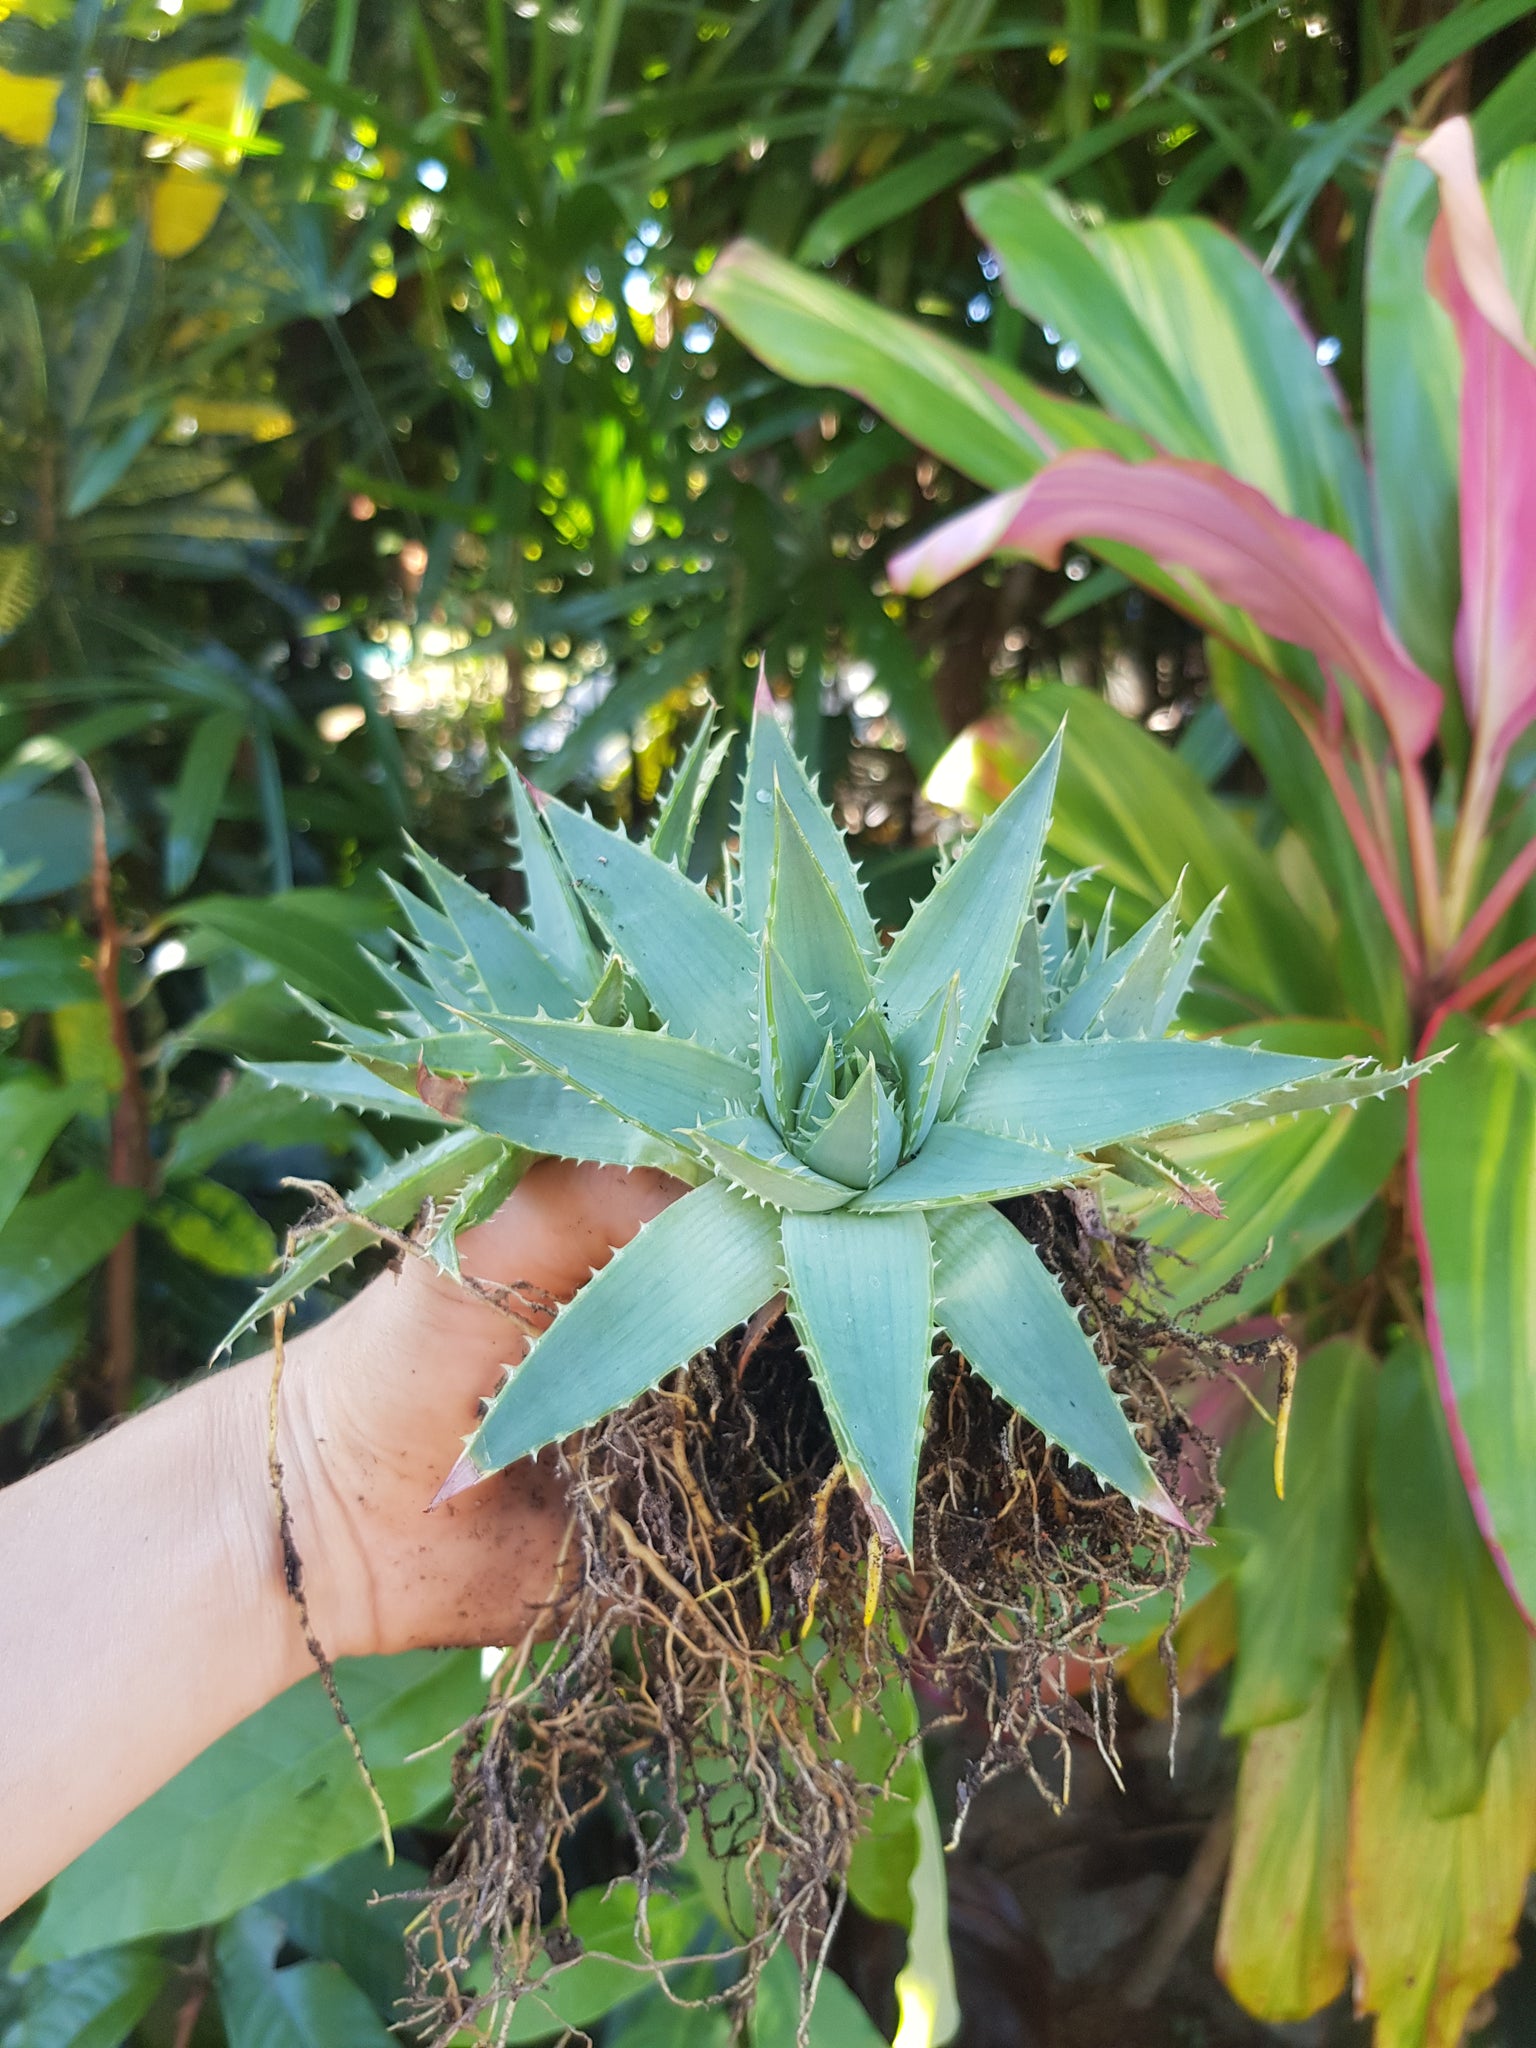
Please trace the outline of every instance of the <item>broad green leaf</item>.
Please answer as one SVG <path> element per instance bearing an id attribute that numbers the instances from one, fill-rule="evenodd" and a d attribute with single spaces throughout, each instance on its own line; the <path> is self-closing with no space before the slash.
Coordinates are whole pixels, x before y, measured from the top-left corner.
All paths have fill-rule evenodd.
<path id="1" fill-rule="evenodd" d="M 860 1213 L 876 1213 L 913 1208 L 936 1208 L 990 1201 L 1093 1176 L 1091 1163 L 1065 1152 L 953 1122 L 936 1124 L 919 1153 L 856 1199 L 855 1206 Z"/>
<path id="2" fill-rule="evenodd" d="M 289 982 L 344 1015 L 363 1019 L 393 1008 L 393 990 L 370 956 L 350 935 L 343 937 L 332 920 L 317 905 L 311 908 L 306 899 L 326 892 L 299 890 L 261 900 L 226 896 L 203 896 L 179 907 L 174 915 L 179 926 L 213 932 L 272 963 Z"/>
<path id="3" fill-rule="evenodd" d="M 723 252 L 697 295 L 770 368 L 795 383 L 848 390 L 949 465 L 990 489 L 1004 489 L 1031 476 L 1054 454 L 1067 447 L 1107 446 L 1129 455 L 1148 452 L 1148 442 L 1134 429 L 1034 385 L 998 358 L 963 349 L 925 324 L 907 320 L 750 242 L 738 241 Z"/>
<path id="4" fill-rule="evenodd" d="M 65 1367 L 84 1350 L 89 1329 L 87 1285 L 59 1298 L 5 1329 L 0 1352 L 0 1423 L 12 1421 L 41 1401 Z"/>
<path id="5" fill-rule="evenodd" d="M 779 1219 L 717 1179 L 691 1192 L 647 1224 L 555 1318 L 493 1401 L 467 1451 L 468 1462 L 482 1474 L 493 1472 L 598 1420 L 631 1400 L 750 1316 L 778 1290 Z"/>
<path id="6" fill-rule="evenodd" d="M 783 1254 L 790 1313 L 844 1461 L 865 1481 L 884 1519 L 905 1551 L 911 1553 L 918 1467 L 925 1436 L 933 1336 L 933 1277 L 927 1222 L 919 1212 L 877 1217 L 840 1213 L 811 1217 L 789 1214 L 783 1218 Z"/>
<path id="7" fill-rule="evenodd" d="M 1356 1586 L 1366 1558 L 1365 1478 L 1373 1425 L 1375 1364 L 1351 1339 L 1339 1338 L 1307 1354 L 1298 1373 L 1287 1448 L 1285 1499 L 1276 1498 L 1273 1476 L 1274 1437 L 1266 1428 L 1247 1429 L 1224 1462 L 1225 1504 L 1222 1523 L 1241 1551 L 1237 1572 L 1238 1652 L 1224 1725 L 1228 1733 L 1246 1733 L 1302 1714 L 1349 1643 Z"/>
<path id="8" fill-rule="evenodd" d="M 399 1231 L 415 1222 L 423 1203 L 445 1201 L 503 1151 L 502 1139 L 473 1130 L 458 1130 L 395 1160 L 347 1195 L 348 1208 L 355 1214 Z M 292 1301 L 378 1240 L 363 1222 L 344 1221 L 327 1226 L 302 1245 L 296 1256 L 228 1331 L 219 1349 L 224 1350 L 283 1304 Z"/>
<path id="9" fill-rule="evenodd" d="M 1171 1142 L 1168 1157 L 1180 1172 L 1212 1183 L 1223 1209 L 1216 1218 L 1130 1192 L 1111 1196 L 1116 1215 L 1170 1257 L 1158 1270 L 1171 1309 L 1187 1311 L 1246 1267 L 1252 1267 L 1235 1292 L 1209 1304 L 1199 1318 L 1207 1327 L 1220 1328 L 1260 1309 L 1305 1262 L 1351 1227 L 1385 1183 L 1402 1153 L 1406 1126 L 1406 1095 L 1400 1093 L 1329 1112 L 1320 1109 L 1274 1123 L 1247 1124 Z M 1279 1020 L 1235 1035 L 1276 1051 L 1301 1051 L 1336 1056 L 1365 1053 L 1370 1037 L 1356 1027 L 1330 1022 Z"/>
<path id="10" fill-rule="evenodd" d="M 746 1192 L 781 1209 L 819 1214 L 843 1207 L 853 1199 L 853 1187 L 821 1176 L 789 1153 L 779 1133 L 765 1117 L 745 1114 L 700 1127 L 691 1137 L 695 1148 L 721 1173 Z"/>
<path id="11" fill-rule="evenodd" d="M 462 1113 L 467 1122 L 532 1152 L 619 1166 L 652 1166 L 685 1178 L 698 1164 L 680 1144 L 656 1135 L 567 1086 L 552 1073 L 526 1072 L 497 1079 L 472 1083 L 463 1100 Z"/>
<path id="12" fill-rule="evenodd" d="M 1528 1616 L 1536 1611 L 1536 1490 L 1531 1483 L 1531 1446 L 1536 1443 L 1536 1331 L 1529 1306 L 1536 1267 L 1536 1026 L 1526 1023 L 1489 1031 L 1460 1020 L 1438 1042 L 1454 1045 L 1452 1056 L 1417 1084 L 1417 1140 L 1410 1145 L 1411 1201 L 1426 1297 L 1426 1318 L 1459 1457 L 1481 1528 L 1493 1544 L 1502 1572 Z"/>
<path id="13" fill-rule="evenodd" d="M 896 166 L 843 193 L 817 215 L 803 234 L 795 252 L 797 263 L 829 265 L 853 244 L 896 219 L 910 218 L 926 201 L 951 187 L 995 148 L 994 140 L 967 135 L 950 135 Z"/>
<path id="14" fill-rule="evenodd" d="M 365 1994 L 335 1963 L 308 1961 L 277 1967 L 277 1958 L 287 1936 L 283 1922 L 261 1906 L 247 1906 L 219 1931 L 214 1954 L 215 1978 L 229 2048 L 329 2048 L 344 2041 L 348 2048 L 387 2048 L 393 2039 Z"/>
<path id="15" fill-rule="evenodd" d="M 1389 1595 L 1415 1697 L 1423 1746 L 1418 1769 L 1429 1811 L 1439 1819 L 1470 1811 L 1482 1801 L 1491 1752 L 1531 1695 L 1530 1640 L 1480 1535 L 1456 1463 L 1427 1347 L 1405 1340 L 1386 1360 L 1380 1379 L 1370 1481 L 1373 1556 Z"/>
<path id="16" fill-rule="evenodd" d="M 528 921 L 540 949 L 572 989 L 584 996 L 596 985 L 603 963 L 593 942 L 573 886 L 553 848 L 536 805 L 515 765 L 507 764 L 517 842 L 517 856 L 528 898 Z"/>
<path id="17" fill-rule="evenodd" d="M 937 1321 L 955 1346 L 996 1393 L 1105 1483 L 1161 1515 L 1167 1512 L 1167 1499 L 1105 1378 L 1104 1371 L 1075 1314 L 1025 1238 L 998 1210 L 978 1205 L 932 1218 Z"/>
<path id="18" fill-rule="evenodd" d="M 552 799 L 545 814 L 585 906 L 637 977 L 660 1018 L 680 1035 L 692 1036 L 721 1053 L 740 1056 L 748 1051 L 747 1027 L 752 1014 L 757 974 L 757 950 L 748 935 L 700 887 L 619 832 L 606 829 Z"/>
<path id="19" fill-rule="evenodd" d="M 427 1886 L 430 1872 L 399 1855 L 390 1865 L 376 1842 L 309 1877 L 282 1886 L 261 1900 L 262 1906 L 281 1921 L 290 1939 L 314 1958 L 337 1963 L 388 2020 L 404 1993 L 407 1973 L 407 1929 L 419 1909 L 416 1903 L 396 1895 Z"/>
<path id="20" fill-rule="evenodd" d="M 411 856 L 460 936 L 463 948 L 495 1012 L 512 1017 L 542 1013 L 563 1018 L 573 1017 L 586 990 L 573 986 L 539 948 L 530 933 L 507 911 L 414 845 Z"/>
<path id="21" fill-rule="evenodd" d="M 1492 1751 L 1483 1798 L 1475 1809 L 1454 1819 L 1434 1819 L 1422 1770 L 1424 1748 L 1410 1663 L 1400 1630 L 1389 1622 L 1368 1701 L 1355 1780 L 1349 1865 L 1349 1909 L 1355 1956 L 1354 1985 L 1357 2012 L 1377 2015 L 1376 2039 L 1408 2048 L 1459 2048 L 1472 2006 L 1517 1959 L 1516 1932 L 1536 1851 L 1536 1705 L 1529 1702 Z"/>
<path id="22" fill-rule="evenodd" d="M 1220 895 L 1223 905 L 1205 950 L 1202 979 L 1234 992 L 1251 1015 L 1253 998 L 1279 1014 L 1329 1014 L 1339 1003 L 1327 942 L 1292 899 L 1269 857 L 1178 756 L 1091 692 L 1045 683 L 1013 699 L 1006 714 L 991 715 L 962 733 L 926 785 L 933 800 L 972 817 L 988 815 L 1025 776 L 1065 717 L 1065 737 L 1048 846 L 1067 866 L 1097 869 L 1097 880 L 1083 894 L 1097 909 L 1111 887 L 1138 922 L 1154 914 L 1179 885 L 1191 914 L 1202 912 Z"/>
<path id="23" fill-rule="evenodd" d="M 43 933 L 8 934 L 0 938 L 0 1005 L 20 1015 L 35 1011 L 52 1011 L 59 1007 L 90 999 L 97 987 L 90 971 L 89 945 L 77 934 L 49 932 Z"/>
<path id="24" fill-rule="evenodd" d="M 649 1959 L 634 1930 L 640 1895 L 634 1884 L 625 1882 L 612 1887 L 594 1886 L 577 1893 L 570 1901 L 567 1920 L 583 1951 L 572 1964 L 547 1973 L 524 1994 L 503 2037 L 509 2045 L 558 2040 L 566 2029 L 584 2028 L 644 1990 L 653 1980 L 651 1959 L 667 1963 L 700 1947 L 705 1935 L 704 1910 L 696 1893 L 674 1897 L 659 1891 L 650 1893 L 645 1909 Z"/>
<path id="25" fill-rule="evenodd" d="M 165 1962 L 151 1947 L 109 1947 L 37 1970 L 26 1979 L 21 2017 L 3 2034 L 4 2048 L 117 2048 L 130 2038 L 159 1995 L 167 1975 Z"/>
<path id="26" fill-rule="evenodd" d="M 773 846 L 763 930 L 765 947 L 777 953 L 814 1009 L 823 1029 L 842 1037 L 870 1006 L 875 995 L 866 954 L 839 898 L 833 878 L 807 840 L 779 785 L 775 785 L 771 822 Z M 873 951 L 873 930 L 860 904 L 859 913 Z M 752 871 L 743 865 L 743 888 L 749 887 Z"/>
<path id="27" fill-rule="evenodd" d="M 23 1197 L 0 1232 L 0 1330 L 46 1306 L 100 1262 L 143 1212 L 144 1198 L 138 1190 L 110 1185 L 100 1174 L 89 1169 L 61 1181 L 44 1192 Z"/>
<path id="28" fill-rule="evenodd" d="M 204 1177 L 181 1177 L 152 1204 L 145 1219 L 177 1254 L 210 1272 L 231 1277 L 255 1277 L 269 1271 L 279 1250 L 271 1227 L 240 1194 L 217 1180 Z"/>
<path id="29" fill-rule="evenodd" d="M 820 1062 L 827 1039 L 825 1029 L 775 947 L 767 942 L 762 949 L 758 1006 L 759 1050 L 759 1082 L 763 1103 L 782 1131 L 792 1127 L 804 1089 Z"/>
<path id="30" fill-rule="evenodd" d="M 200 868 L 238 752 L 248 730 L 248 718 L 233 711 L 216 711 L 199 721 L 185 750 L 177 783 L 171 795 L 164 848 L 165 888 L 168 896 L 177 896 L 191 884 Z"/>
<path id="31" fill-rule="evenodd" d="M 581 1091 L 612 1112 L 663 1139 L 757 1104 L 758 1078 L 739 1062 L 714 1049 L 663 1033 L 565 1022 L 487 1020 L 489 1030 L 545 1072 Z"/>
<path id="32" fill-rule="evenodd" d="M 831 1716 L 836 1742 L 833 1753 L 862 1784 L 886 1789 L 871 1805 L 868 1822 L 854 1842 L 848 1869 L 849 1896 L 863 1913 L 910 1929 L 913 1918 L 912 1882 L 921 1851 L 917 1822 L 917 1805 L 927 1789 L 920 1745 L 911 1748 L 898 1764 L 897 1752 L 920 1734 L 920 1713 L 908 1679 L 893 1671 L 872 1706 L 849 1702 L 832 1707 Z"/>
<path id="33" fill-rule="evenodd" d="M 94 1091 L 81 1085 L 60 1087 L 38 1069 L 26 1069 L 0 1084 L 0 1230 L 14 1212 L 57 1136 L 75 1115 L 94 1100 Z"/>
<path id="34" fill-rule="evenodd" d="M 1334 2001 L 1350 1982 L 1351 1947 L 1346 1890 L 1351 1784 L 1361 1719 L 1360 1693 L 1353 1652 L 1346 1651 L 1329 1668 L 1301 1713 L 1280 1724 L 1257 1730 L 1246 1739 L 1238 1782 L 1232 1852 L 1222 1904 L 1215 1959 L 1219 1976 L 1246 2010 L 1274 2024 L 1302 2021 Z"/>
<path id="35" fill-rule="evenodd" d="M 907 1958 L 895 1981 L 900 2019 L 898 2029 L 939 2045 L 953 2041 L 962 2023 L 949 1928 L 949 1899 L 945 1845 L 931 1786 L 919 1753 L 920 1783 L 914 1805 L 918 1855 L 910 1880 L 910 1922 Z"/>
<path id="36" fill-rule="evenodd" d="M 276 1089 L 288 1090 L 328 1105 L 381 1115 L 388 1118 L 438 1124 L 448 1121 L 442 1112 L 352 1060 L 245 1062 L 245 1070 Z"/>
<path id="37" fill-rule="evenodd" d="M 323 1085 L 309 1088 L 291 1083 L 275 1085 L 283 1065 L 273 1065 L 235 1074 L 229 1087 L 178 1128 L 163 1169 L 167 1182 L 204 1172 L 231 1152 L 249 1145 L 277 1151 L 292 1146 L 319 1145 L 336 1154 L 343 1154 L 358 1141 L 362 1129 L 354 1116 L 327 1106 L 323 1089 L 343 1082 L 356 1083 L 359 1096 L 375 1090 L 404 1104 L 409 1115 L 409 1099 L 351 1062 L 287 1062 L 301 1076 L 313 1075 Z M 441 1121 L 422 1104 L 423 1121 Z"/>
<path id="38" fill-rule="evenodd" d="M 703 806 L 733 744 L 730 733 L 716 741 L 713 736 L 717 708 L 712 702 L 673 773 L 648 838 L 649 851 L 657 858 L 687 870 Z"/>
<path id="39" fill-rule="evenodd" d="M 741 798 L 739 827 L 743 921 L 751 932 L 762 931 L 769 915 L 775 859 L 787 858 L 779 843 L 785 833 L 778 814 L 781 805 L 794 821 L 808 863 L 818 869 L 836 900 L 861 955 L 872 962 L 880 951 L 844 836 L 820 798 L 779 723 L 766 689 L 760 687 L 751 728 Z M 801 980 L 808 990 L 821 986 L 818 982 Z"/>
<path id="40" fill-rule="evenodd" d="M 969 1126 L 1056 1147 L 1084 1151 L 1164 1133 L 1171 1136 L 1203 1122 L 1278 1115 L 1315 1106 L 1317 1095 L 1330 1088 L 1371 1090 L 1368 1077 L 1358 1081 L 1345 1063 L 1262 1051 L 1226 1041 L 1170 1039 L 1043 1043 L 997 1047 L 981 1055 L 955 1113 Z"/>
<path id="41" fill-rule="evenodd" d="M 787 1946 L 779 1947 L 760 1977 L 750 2023 L 750 2048 L 798 2048 L 800 2033 L 801 1974 Z M 884 2038 L 854 1993 L 830 1968 L 822 1969 L 811 2014 L 805 2048 L 879 2048 Z"/>
<path id="42" fill-rule="evenodd" d="M 22 1967 L 61 1960 L 101 1946 L 221 1920 L 281 1885 L 317 1872 L 376 1837 L 378 1820 L 347 1743 L 316 1677 L 285 1692 L 218 1741 L 99 1840 L 55 1879 L 17 1961 Z M 449 1793 L 452 1746 L 440 1741 L 476 1711 L 484 1698 L 477 1652 L 413 1652 L 395 1657 L 341 1661 L 336 1679 L 383 1798 L 397 1827 L 426 1813 Z"/>
<path id="43" fill-rule="evenodd" d="M 940 1114 L 950 1113 L 986 1036 L 1015 960 L 1023 924 L 1032 911 L 1036 875 L 1047 831 L 1060 756 L 1059 742 L 1053 742 L 1019 787 L 997 809 L 920 905 L 882 960 L 877 977 L 880 1000 L 896 1031 L 920 1013 L 940 989 L 959 977 L 959 1020 L 955 1051 L 941 1086 Z"/>
<path id="44" fill-rule="evenodd" d="M 1461 362 L 1451 321 L 1424 283 L 1428 235 L 1437 210 L 1435 178 L 1406 142 L 1391 151 L 1378 183 L 1368 233 L 1365 285 L 1365 398 L 1383 586 L 1393 622 L 1414 660 L 1450 690 L 1455 683 L 1453 642 L 1460 590 L 1458 546 L 1458 408 Z"/>

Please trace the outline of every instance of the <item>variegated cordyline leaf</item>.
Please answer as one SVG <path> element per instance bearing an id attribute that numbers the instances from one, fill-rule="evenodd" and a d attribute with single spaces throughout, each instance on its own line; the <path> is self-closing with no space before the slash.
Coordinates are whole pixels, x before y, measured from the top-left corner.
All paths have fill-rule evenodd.
<path id="1" fill-rule="evenodd" d="M 932 893 L 883 952 L 841 837 L 761 694 L 743 778 L 739 886 L 717 897 L 682 872 L 719 749 L 707 725 L 683 760 L 649 846 L 552 801 L 514 793 L 530 921 L 515 920 L 422 856 L 435 904 L 402 897 L 420 982 L 399 976 L 402 1009 L 393 1034 L 327 1020 L 336 1048 L 377 1078 L 359 1087 L 420 1093 L 461 1126 L 405 1177 L 445 1202 L 426 1249 L 452 1269 L 452 1231 L 484 1208 L 528 1153 L 664 1168 L 692 1186 L 585 1286 L 507 1379 L 445 1489 L 450 1492 L 623 1406 L 783 1293 L 849 1473 L 886 1543 L 910 1550 L 933 1345 L 945 1335 L 994 1389 L 1065 1451 L 1151 1512 L 1177 1521 L 1074 1314 L 1026 1241 L 993 1204 L 1116 1170 L 1214 1212 L 1215 1191 L 1183 1179 L 1154 1149 L 1157 1138 L 1362 1097 L 1409 1075 L 1165 1036 L 1196 968 L 1215 906 L 1182 938 L 1173 903 L 1116 948 L 1109 907 L 1096 933 L 1069 928 L 1067 884 L 1039 885 L 1060 742 L 943 870 Z"/>

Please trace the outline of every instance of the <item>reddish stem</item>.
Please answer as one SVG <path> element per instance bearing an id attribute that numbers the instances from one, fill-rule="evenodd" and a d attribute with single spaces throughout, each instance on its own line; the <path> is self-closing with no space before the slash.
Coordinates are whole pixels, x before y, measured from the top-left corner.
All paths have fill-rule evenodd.
<path id="1" fill-rule="evenodd" d="M 1467 923 L 1446 956 L 1445 967 L 1449 975 L 1459 975 L 1471 962 L 1536 873 L 1536 837 L 1532 838 L 1504 871 Z"/>

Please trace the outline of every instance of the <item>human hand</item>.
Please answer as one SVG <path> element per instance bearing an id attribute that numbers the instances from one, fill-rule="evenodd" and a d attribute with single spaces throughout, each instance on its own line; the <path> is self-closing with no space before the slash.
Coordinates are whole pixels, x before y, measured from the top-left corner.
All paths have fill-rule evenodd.
<path id="1" fill-rule="evenodd" d="M 481 1398 L 495 1392 L 528 1345 L 518 1322 L 420 1260 L 408 1259 L 399 1270 L 381 1275 L 342 1310 L 289 1347 L 282 1385 L 279 1449 L 313 1625 L 328 1655 L 377 1654 L 423 1646 L 479 1644 L 515 1640 L 554 1587 L 568 1513 L 551 1461 L 524 1462 L 426 1512 L 477 1422 Z M 496 1216 L 459 1240 L 464 1274 L 566 1301 L 595 1268 L 683 1190 L 663 1174 L 543 1160 L 533 1166 Z"/>

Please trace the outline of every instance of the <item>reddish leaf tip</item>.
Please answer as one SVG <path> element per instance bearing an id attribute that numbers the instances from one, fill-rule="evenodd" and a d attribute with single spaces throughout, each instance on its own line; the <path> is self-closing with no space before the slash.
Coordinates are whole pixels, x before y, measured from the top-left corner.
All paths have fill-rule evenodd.
<path id="1" fill-rule="evenodd" d="M 460 1494 L 479 1484 L 486 1476 L 475 1463 L 467 1450 L 457 1461 L 428 1505 L 427 1512 L 431 1512 Z"/>

